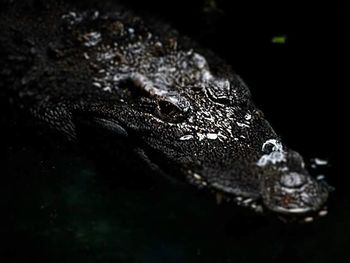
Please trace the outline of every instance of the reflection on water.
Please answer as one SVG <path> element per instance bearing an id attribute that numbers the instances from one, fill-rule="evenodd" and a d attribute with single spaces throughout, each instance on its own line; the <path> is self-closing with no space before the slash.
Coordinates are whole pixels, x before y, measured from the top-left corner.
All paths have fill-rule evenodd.
<path id="1" fill-rule="evenodd" d="M 256 261 L 266 257 L 272 262 L 279 261 L 285 257 L 314 262 L 322 262 L 341 257 L 336 251 L 346 248 L 349 234 L 348 221 L 349 215 L 349 205 L 339 197 L 338 203 L 331 203 L 330 215 L 311 224 L 301 225 L 291 225 L 227 204 L 217 205 L 215 199 L 196 191 L 191 187 L 150 178 L 150 182 L 138 184 L 139 176 L 122 171 L 112 176 L 103 174 L 94 164 L 78 151 L 64 149 L 47 149 L 43 146 L 35 147 L 41 138 L 25 143 L 26 139 L 16 137 L 16 133 L 9 128 L 3 152 L 7 157 L 2 160 L 1 209 L 2 213 L 1 224 L 2 239 L 6 241 L 2 255 L 20 260 L 29 258 L 52 262 L 75 261 L 126 262 L 239 262 Z M 123 176 L 134 176 L 134 184 L 127 180 L 123 180 Z"/>

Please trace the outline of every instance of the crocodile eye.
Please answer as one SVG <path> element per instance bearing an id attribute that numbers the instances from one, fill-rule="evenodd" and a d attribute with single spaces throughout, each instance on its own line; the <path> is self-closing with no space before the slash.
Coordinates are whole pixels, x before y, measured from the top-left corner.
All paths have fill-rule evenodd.
<path id="1" fill-rule="evenodd" d="M 165 121 L 173 123 L 177 123 L 181 122 L 186 118 L 185 113 L 180 107 L 169 101 L 164 100 L 160 100 L 157 107 L 156 114 L 159 118 Z"/>

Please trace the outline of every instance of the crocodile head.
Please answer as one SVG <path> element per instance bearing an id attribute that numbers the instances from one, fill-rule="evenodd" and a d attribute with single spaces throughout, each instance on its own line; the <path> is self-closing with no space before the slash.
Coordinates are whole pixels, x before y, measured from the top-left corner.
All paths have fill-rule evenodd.
<path id="1" fill-rule="evenodd" d="M 214 61 L 210 66 L 205 57 L 192 51 L 178 51 L 156 57 L 146 54 L 138 64 L 128 64 L 125 71 L 119 73 L 113 65 L 104 76 L 102 86 L 112 87 L 109 92 L 118 94 L 122 103 L 118 108 L 118 123 L 129 136 L 135 136 L 142 146 L 143 152 L 149 161 L 158 166 L 167 174 L 183 178 L 200 188 L 208 189 L 216 194 L 218 199 L 231 199 L 242 205 L 251 207 L 259 212 L 264 209 L 283 214 L 304 214 L 322 209 L 328 195 L 327 188 L 309 175 L 305 169 L 303 160 L 297 153 L 284 149 L 278 137 L 262 113 L 252 102 L 249 90 L 240 77 L 221 61 Z M 99 57 L 105 57 L 111 50 L 104 50 Z"/>
<path id="2" fill-rule="evenodd" d="M 197 187 L 207 189 L 215 193 L 219 201 L 223 198 L 234 200 L 241 205 L 248 206 L 258 211 L 265 209 L 280 214 L 303 215 L 321 210 L 328 196 L 328 187 L 309 175 L 300 156 L 284 146 L 262 113 L 252 102 L 249 89 L 240 78 L 226 63 L 207 51 L 190 47 L 177 35 L 163 29 L 158 34 L 146 27 L 140 19 L 133 16 L 108 11 L 107 13 L 91 12 L 72 12 L 58 16 L 66 26 L 58 29 L 54 37 L 62 36 L 62 52 L 55 47 L 50 48 L 52 54 L 43 48 L 43 55 L 38 51 L 34 52 L 38 58 L 32 61 L 38 63 L 29 70 L 30 77 L 17 82 L 25 92 L 21 92 L 21 100 L 29 99 L 30 103 L 39 104 L 39 109 L 33 110 L 33 114 L 53 127 L 74 137 L 74 114 L 78 111 L 93 117 L 94 121 L 130 141 L 144 158 L 165 173 L 186 180 Z M 41 42 L 36 44 L 38 50 L 48 44 Z M 45 24 L 39 19 L 37 26 Z M 32 48 L 22 48 L 21 50 L 32 50 Z"/>

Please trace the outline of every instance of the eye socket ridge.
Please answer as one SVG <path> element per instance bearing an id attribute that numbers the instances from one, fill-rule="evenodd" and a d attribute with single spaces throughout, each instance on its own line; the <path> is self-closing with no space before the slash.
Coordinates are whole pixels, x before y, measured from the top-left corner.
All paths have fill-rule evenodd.
<path id="1" fill-rule="evenodd" d="M 159 99 L 158 102 L 156 110 L 156 116 L 161 119 L 168 122 L 175 123 L 179 123 L 185 120 L 187 116 L 188 109 L 183 107 L 182 108 L 180 103 L 175 103 L 170 100 L 163 99 Z"/>

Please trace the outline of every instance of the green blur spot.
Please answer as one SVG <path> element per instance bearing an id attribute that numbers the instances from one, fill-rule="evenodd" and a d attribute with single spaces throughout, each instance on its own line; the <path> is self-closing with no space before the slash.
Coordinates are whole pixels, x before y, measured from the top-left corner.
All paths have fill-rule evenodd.
<path id="1" fill-rule="evenodd" d="M 284 35 L 280 36 L 274 36 L 272 39 L 272 43 L 275 44 L 285 44 L 287 39 L 288 38 Z"/>

